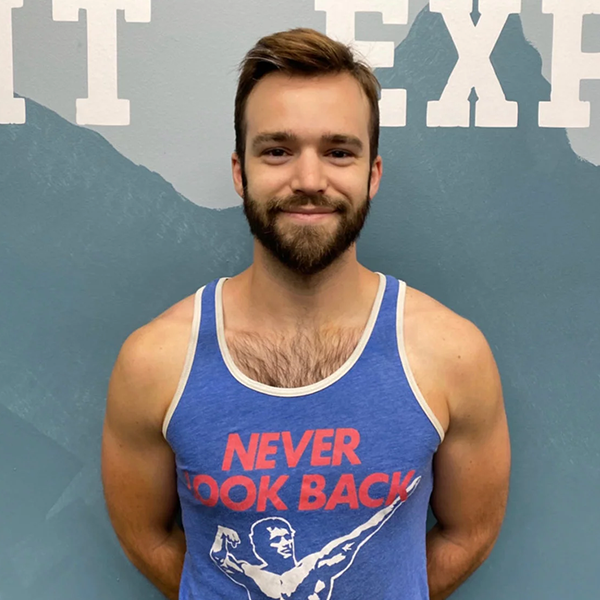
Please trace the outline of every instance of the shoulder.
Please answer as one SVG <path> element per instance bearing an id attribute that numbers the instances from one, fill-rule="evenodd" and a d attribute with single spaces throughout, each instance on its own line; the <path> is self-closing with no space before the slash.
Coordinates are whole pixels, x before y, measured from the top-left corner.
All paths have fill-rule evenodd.
<path id="1" fill-rule="evenodd" d="M 160 426 L 170 403 L 175 393 L 183 370 L 189 344 L 194 314 L 194 295 L 190 295 L 171 307 L 145 325 L 131 333 L 124 342 L 120 350 L 112 372 L 109 384 L 108 409 L 123 408 L 134 417 L 140 416 L 152 427 Z"/>
<path id="2" fill-rule="evenodd" d="M 185 298 L 169 308 L 148 323 L 132 332 L 127 338 L 121 348 L 118 359 L 125 362 L 131 367 L 139 366 L 143 367 L 145 363 L 163 363 L 167 360 L 171 350 L 178 346 L 182 338 L 189 334 L 194 314 L 194 294 Z"/>
<path id="3" fill-rule="evenodd" d="M 415 362 L 419 365 L 424 385 L 436 399 L 439 411 L 443 411 L 446 423 L 468 417 L 478 410 L 485 410 L 501 400 L 500 381 L 492 352 L 486 338 L 476 325 L 429 296 L 413 288 L 407 288 L 405 312 L 405 340 Z"/>
<path id="4" fill-rule="evenodd" d="M 405 329 L 416 335 L 417 339 L 441 362 L 438 366 L 442 366 L 454 375 L 466 374 L 491 357 L 491 351 L 483 334 L 475 324 L 450 309 L 431 297 L 413 288 L 407 288 L 405 315 Z"/>

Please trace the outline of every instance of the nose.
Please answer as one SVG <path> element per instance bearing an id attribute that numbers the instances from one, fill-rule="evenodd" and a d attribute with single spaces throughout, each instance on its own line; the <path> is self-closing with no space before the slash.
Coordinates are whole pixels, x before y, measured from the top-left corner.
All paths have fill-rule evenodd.
<path id="1" fill-rule="evenodd" d="M 307 195 L 324 194 L 327 187 L 327 183 L 324 166 L 318 153 L 312 150 L 305 150 L 300 155 L 295 162 L 295 167 L 291 184 L 292 189 L 294 193 L 298 194 L 302 193 Z"/>

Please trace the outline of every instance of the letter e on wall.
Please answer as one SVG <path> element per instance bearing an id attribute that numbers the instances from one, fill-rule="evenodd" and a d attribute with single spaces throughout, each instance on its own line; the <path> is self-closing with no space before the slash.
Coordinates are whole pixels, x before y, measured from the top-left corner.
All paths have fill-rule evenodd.
<path id="1" fill-rule="evenodd" d="M 408 0 L 315 0 L 315 11 L 326 11 L 326 34 L 330 37 L 346 44 L 350 44 L 356 51 L 373 68 L 385 68 L 394 66 L 394 57 L 395 47 L 394 42 L 356 41 L 356 13 L 363 12 L 377 12 L 382 13 L 383 24 L 408 24 Z M 380 124 L 384 127 L 402 127 L 406 125 L 406 90 L 398 89 L 382 89 L 380 104 Z"/>

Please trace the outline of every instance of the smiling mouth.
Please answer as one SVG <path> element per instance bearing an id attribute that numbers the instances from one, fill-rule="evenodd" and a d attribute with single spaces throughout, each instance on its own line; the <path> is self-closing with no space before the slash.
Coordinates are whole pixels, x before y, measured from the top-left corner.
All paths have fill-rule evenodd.
<path id="1" fill-rule="evenodd" d="M 336 211 L 318 212 L 303 212 L 281 211 L 289 218 L 295 221 L 303 222 L 307 222 L 307 223 L 320 221 L 325 220 L 331 216 L 336 214 Z"/>
<path id="2" fill-rule="evenodd" d="M 327 214 L 331 214 L 336 211 L 334 209 L 319 207 L 314 207 L 308 208 L 304 207 L 300 208 L 294 208 L 287 210 L 284 209 L 281 211 L 289 214 L 312 215 Z"/>

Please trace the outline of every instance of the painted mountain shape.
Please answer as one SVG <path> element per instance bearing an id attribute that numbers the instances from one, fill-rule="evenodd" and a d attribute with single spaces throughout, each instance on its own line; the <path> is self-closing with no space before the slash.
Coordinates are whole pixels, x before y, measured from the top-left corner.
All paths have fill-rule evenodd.
<path id="1" fill-rule="evenodd" d="M 395 67 L 377 71 L 384 88 L 406 88 L 408 96 L 407 126 L 399 129 L 382 128 L 381 146 L 386 174 L 370 226 L 377 227 L 377 233 L 365 232 L 365 257 L 385 256 L 391 239 L 398 239 L 408 262 L 425 260 L 441 268 L 429 272 L 432 277 L 416 272 L 417 280 L 429 288 L 458 259 L 469 262 L 473 256 L 487 257 L 507 264 L 514 259 L 534 262 L 545 274 L 574 268 L 579 274 L 598 275 L 597 265 L 584 258 L 598 249 L 600 168 L 582 160 L 571 149 L 565 129 L 543 129 L 538 126 L 538 103 L 550 99 L 550 86 L 541 73 L 541 57 L 525 38 L 518 15 L 510 17 L 492 55 L 492 61 L 508 100 L 519 102 L 519 128 L 426 128 L 427 101 L 439 99 L 458 58 L 457 52 L 441 16 L 426 8 L 419 15 L 405 40 L 396 50 Z M 419 249 L 413 257 L 410 253 L 411 248 Z M 566 243 L 573 252 L 564 252 Z"/>
<path id="2" fill-rule="evenodd" d="M 127 160 L 95 132 L 72 125 L 54 113 L 28 99 L 28 120 L 25 125 L 0 127 L 0 181 L 2 216 L 0 223 L 0 270 L 7 285 L 0 297 L 0 312 L 6 317 L 0 335 L 3 356 L 0 362 L 0 400 L 15 410 L 21 400 L 6 398 L 11 389 L 20 389 L 24 363 L 33 367 L 39 384 L 47 396 L 44 409 L 34 405 L 25 412 L 47 410 L 50 420 L 54 410 L 71 412 L 63 401 L 84 391 L 102 384 L 117 347 L 128 333 L 218 274 L 233 274 L 251 261 L 251 239 L 240 208 L 218 211 L 199 207 L 183 198 L 158 175 Z M 58 405 L 50 408 L 54 397 Z"/>
<path id="3" fill-rule="evenodd" d="M 82 478 L 81 497 L 49 520 L 47 514 L 81 468 L 96 473 L 108 375 L 120 346 L 129 333 L 211 279 L 243 270 L 251 261 L 251 238 L 240 207 L 219 211 L 198 207 L 181 196 L 158 175 L 125 159 L 97 133 L 73 125 L 37 103 L 27 99 L 27 124 L 0 127 L 0 273 L 2 289 L 0 296 L 0 412 L 5 415 L 0 425 L 5 477 L 14 493 L 5 494 L 0 517 L 0 557 L 5 568 L 0 569 L 0 597 L 65 597 L 52 591 L 58 584 L 61 590 L 89 589 L 89 576 L 110 583 L 115 572 L 126 576 L 132 570 L 118 553 L 96 573 L 84 575 L 68 556 L 82 565 L 98 564 L 97 552 L 115 553 L 113 536 L 104 513 L 100 482 L 88 486 L 89 474 Z M 131 584 L 104 593 L 98 585 L 99 597 L 131 598 Z M 58 521 L 76 523 L 59 541 L 52 532 Z M 26 579 L 19 579 L 16 561 L 29 556 Z M 142 595 L 158 598 L 147 586 Z M 50 540 L 56 551 L 42 549 Z M 39 576 L 41 585 L 28 587 Z M 48 584 L 50 570 L 57 576 Z"/>

